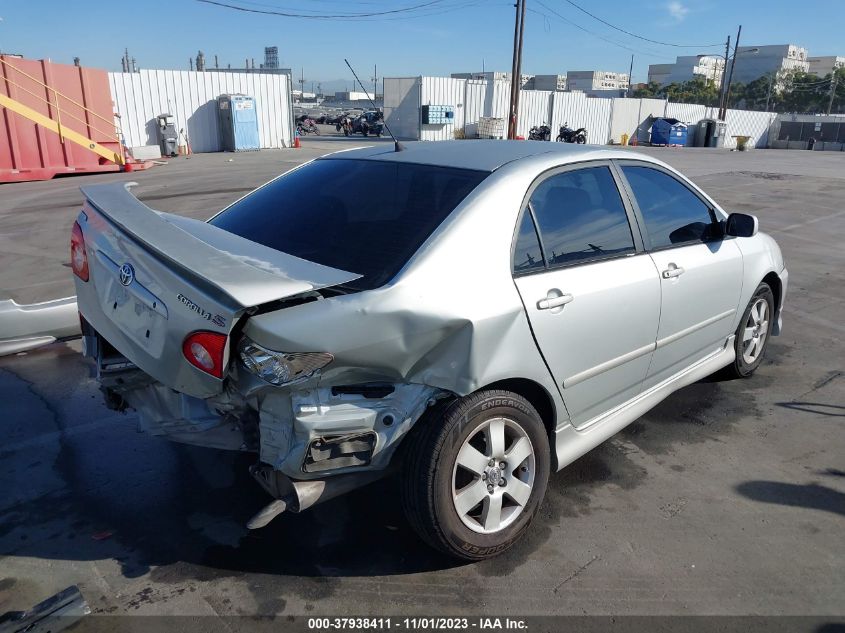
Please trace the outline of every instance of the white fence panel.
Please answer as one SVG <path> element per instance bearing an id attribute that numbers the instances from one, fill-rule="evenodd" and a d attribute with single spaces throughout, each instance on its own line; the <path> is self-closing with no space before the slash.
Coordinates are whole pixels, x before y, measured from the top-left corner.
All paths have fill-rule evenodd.
<path id="1" fill-rule="evenodd" d="M 611 142 L 616 144 L 622 142 L 622 136 L 626 134 L 629 139 L 633 138 L 640 123 L 641 99 L 619 98 L 615 98 L 611 100 L 612 102 L 612 108 L 610 128 L 610 138 Z"/>
<path id="2" fill-rule="evenodd" d="M 420 140 L 449 140 L 455 138 L 455 130 L 463 130 L 464 124 L 464 116 L 465 80 L 441 77 L 422 77 L 420 105 L 444 105 L 451 106 L 454 110 L 454 124 L 420 125 Z"/>
<path id="3" fill-rule="evenodd" d="M 155 70 L 143 70 L 137 73 L 108 73 L 113 101 L 119 114 L 126 144 L 130 146 L 158 144 L 155 116 L 169 112 L 176 118 L 177 129 L 186 129 L 193 152 L 221 151 L 216 106 L 216 99 L 220 94 L 241 93 L 255 98 L 258 117 L 259 139 L 262 148 L 291 147 L 293 138 L 291 115 L 290 90 L 287 75 Z"/>
<path id="4" fill-rule="evenodd" d="M 398 138 L 406 140 L 420 140 L 420 99 L 421 77 L 412 77 L 410 78 L 384 78 L 384 112 L 386 122 L 390 129 Z"/>
<path id="5" fill-rule="evenodd" d="M 427 140 L 445 140 L 454 138 L 455 131 L 462 129 L 467 137 L 476 137 L 478 120 L 483 116 L 507 119 L 509 115 L 510 82 L 506 80 L 469 80 L 435 77 L 385 79 L 385 113 L 390 126 L 399 137 Z M 717 108 L 694 104 L 668 103 L 662 99 L 589 98 L 583 93 L 538 91 L 520 91 L 520 113 L 517 133 L 526 137 L 531 126 L 549 123 L 554 138 L 565 121 L 573 128 L 586 127 L 590 144 L 619 143 L 623 133 L 643 144 L 650 142 L 650 128 L 655 118 L 666 116 L 676 118 L 691 125 L 689 143 L 693 141 L 696 123 L 704 118 L 716 118 Z M 728 110 L 726 147 L 735 147 L 735 135 L 749 135 L 755 147 L 765 147 L 775 114 L 734 110 Z M 158 89 L 145 92 L 133 77 L 113 81 L 121 86 L 112 90 L 121 93 L 124 102 L 134 105 L 136 101 L 160 103 L 162 97 Z M 421 126 L 419 105 L 451 105 L 456 113 L 454 125 Z M 218 93 L 233 89 L 221 86 L 212 91 Z M 139 91 L 144 95 L 136 99 L 131 96 Z M 126 126 L 137 133 L 137 124 Z"/>
<path id="6" fill-rule="evenodd" d="M 551 123 L 551 108 L 553 91 L 546 91 L 524 90 L 520 91 L 519 108 L 519 113 L 517 123 L 517 135 L 528 138 L 530 128 L 534 126 L 538 126 Z M 556 133 L 555 131 L 552 136 L 552 141 Z"/>
<path id="7" fill-rule="evenodd" d="M 708 110 L 707 106 L 695 104 L 667 103 L 665 116 L 678 119 L 680 121 L 688 124 L 687 146 L 694 146 L 697 129 L 697 123 L 706 117 Z"/>
<path id="8" fill-rule="evenodd" d="M 498 118 L 503 118 L 508 120 L 510 116 L 510 94 L 511 86 L 509 80 L 495 79 L 492 82 L 492 91 L 488 90 L 486 116 Z"/>
<path id="9" fill-rule="evenodd" d="M 734 136 L 741 135 L 750 136 L 749 147 L 766 148 L 768 141 L 769 130 L 778 115 L 771 113 L 728 109 L 726 115 L 727 130 L 725 141 L 725 147 L 736 147 L 736 141 Z"/>
<path id="10" fill-rule="evenodd" d="M 553 92 L 552 117 L 552 138 L 556 137 L 560 127 L 566 123 L 574 130 L 583 127 L 587 129 L 587 144 L 603 145 L 608 143 L 610 139 L 612 100 L 603 98 L 588 98 L 584 93 L 564 92 Z"/>
<path id="11" fill-rule="evenodd" d="M 705 105 L 692 104 L 670 103 L 666 104 L 665 112 L 665 116 L 678 119 L 680 121 L 695 126 L 701 119 L 705 118 L 708 109 Z"/>
<path id="12" fill-rule="evenodd" d="M 614 98 L 613 102 L 610 129 L 610 138 L 612 143 L 620 143 L 622 134 L 626 134 L 630 140 L 636 138 L 640 143 L 647 143 L 650 139 L 650 128 L 655 117 L 672 116 L 666 114 L 667 104 L 665 100 L 659 99 L 650 99 Z"/>
<path id="13" fill-rule="evenodd" d="M 464 112 L 464 133 L 467 138 L 473 138 L 477 136 L 478 132 L 478 122 L 480 118 L 487 115 L 485 110 L 488 91 L 492 91 L 487 80 L 466 80 L 465 87 Z"/>

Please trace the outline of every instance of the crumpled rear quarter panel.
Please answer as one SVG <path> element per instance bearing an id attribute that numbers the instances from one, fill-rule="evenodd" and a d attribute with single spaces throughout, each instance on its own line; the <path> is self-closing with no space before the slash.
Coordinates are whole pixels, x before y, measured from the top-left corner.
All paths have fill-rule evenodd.
<path id="1" fill-rule="evenodd" d="M 532 160 L 530 165 L 505 165 L 485 180 L 444 222 L 390 284 L 379 289 L 324 299 L 249 318 L 243 333 L 270 349 L 288 352 L 330 352 L 336 359 L 322 372 L 321 385 L 343 384 L 371 380 L 425 384 L 464 396 L 490 383 L 509 378 L 526 378 L 541 384 L 553 399 L 559 420 L 567 418 L 559 393 L 537 349 L 511 271 L 511 246 L 517 217 L 525 192 L 538 171 Z"/>

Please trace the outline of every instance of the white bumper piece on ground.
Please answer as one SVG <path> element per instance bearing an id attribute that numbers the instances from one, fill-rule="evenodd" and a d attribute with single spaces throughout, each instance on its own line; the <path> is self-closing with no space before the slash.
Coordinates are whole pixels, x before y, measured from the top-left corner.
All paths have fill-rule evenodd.
<path id="1" fill-rule="evenodd" d="M 54 342 L 59 339 L 77 336 L 81 333 L 75 296 L 61 299 L 28 305 L 20 305 L 13 300 L 0 301 L 0 356 L 21 352 Z"/>

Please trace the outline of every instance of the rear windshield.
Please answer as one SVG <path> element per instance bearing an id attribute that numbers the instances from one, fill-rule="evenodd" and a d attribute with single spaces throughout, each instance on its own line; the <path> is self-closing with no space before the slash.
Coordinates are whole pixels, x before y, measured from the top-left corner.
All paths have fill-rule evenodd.
<path id="1" fill-rule="evenodd" d="M 279 251 L 331 267 L 364 275 L 350 284 L 359 289 L 370 289 L 383 285 L 393 277 L 446 217 L 489 174 L 485 172 L 414 164 L 342 159 L 321 159 L 281 177 L 235 203 L 209 222 L 213 225 Z"/>

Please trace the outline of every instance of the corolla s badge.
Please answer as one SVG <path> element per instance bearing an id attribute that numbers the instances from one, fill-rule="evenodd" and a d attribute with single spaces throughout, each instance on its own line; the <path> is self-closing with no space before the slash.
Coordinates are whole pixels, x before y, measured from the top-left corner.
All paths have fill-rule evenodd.
<path id="1" fill-rule="evenodd" d="M 135 273 L 134 269 L 132 265 L 128 263 L 124 263 L 120 268 L 119 273 L 119 279 L 120 283 L 124 286 L 129 286 L 133 282 L 135 277 Z"/>
<path id="2" fill-rule="evenodd" d="M 218 314 L 213 315 L 209 312 L 181 293 L 177 295 L 177 300 L 201 317 L 211 322 L 220 327 L 226 327 L 226 322 L 225 318 Z"/>

